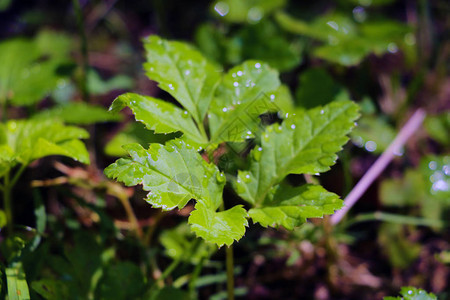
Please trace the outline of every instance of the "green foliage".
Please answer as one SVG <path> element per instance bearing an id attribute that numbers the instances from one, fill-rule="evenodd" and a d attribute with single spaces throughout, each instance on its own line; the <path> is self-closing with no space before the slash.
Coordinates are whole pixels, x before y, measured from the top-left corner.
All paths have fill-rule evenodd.
<path id="1" fill-rule="evenodd" d="M 450 160 L 449 156 L 429 156 L 422 159 L 419 168 L 406 170 L 403 178 L 396 178 L 384 180 L 380 187 L 380 197 L 383 204 L 387 206 L 395 206 L 399 207 L 412 206 L 420 206 L 420 211 L 422 216 L 429 219 L 441 219 L 446 215 L 446 211 L 450 208 L 450 177 L 449 172 Z"/>
<path id="2" fill-rule="evenodd" d="M 384 297 L 383 300 L 437 300 L 437 297 L 432 293 L 428 293 L 424 290 L 413 287 L 407 286 L 409 287 L 402 287 L 400 292 L 401 296 L 395 297 Z"/>
<path id="3" fill-rule="evenodd" d="M 434 116 L 428 116 L 426 119 L 424 124 L 427 131 L 430 136 L 431 137 L 440 143 L 447 146 L 450 144 L 450 112 L 445 112 L 441 114 Z"/>
<path id="4" fill-rule="evenodd" d="M 404 226 L 400 224 L 393 224 L 385 223 L 380 226 L 378 241 L 383 248 L 388 259 L 392 265 L 396 268 L 404 269 L 417 259 L 420 253 L 421 249 L 420 244 L 410 241 L 407 237 Z"/>
<path id="5" fill-rule="evenodd" d="M 214 245 L 203 243 L 199 243 L 200 240 L 196 239 L 185 222 L 173 229 L 165 230 L 160 236 L 160 241 L 165 249 L 165 254 L 174 260 L 180 260 L 189 262 L 193 264 L 199 264 L 203 258 L 211 256 L 217 249 Z"/>
<path id="6" fill-rule="evenodd" d="M 0 43 L 0 53 L 2 53 L 0 60 L 0 104 L 8 100 L 15 105 L 31 105 L 39 101 L 57 87 L 58 81 L 64 77 L 58 69 L 69 62 L 68 55 L 70 50 L 71 42 L 67 36 L 61 34 L 43 31 L 33 40 L 20 38 L 12 39 Z"/>
<path id="7" fill-rule="evenodd" d="M 340 151 L 348 139 L 346 135 L 354 125 L 354 121 L 358 116 L 358 106 L 348 100 L 340 102 L 334 102 L 324 107 L 320 107 L 307 111 L 301 110 L 294 113 L 281 124 L 275 124 L 267 127 L 261 141 L 261 147 L 254 148 L 251 153 L 252 157 L 250 171 L 241 171 L 238 176 L 237 187 L 238 194 L 248 202 L 254 205 L 260 205 L 270 193 L 274 192 L 273 188 L 278 184 L 289 174 L 313 174 L 327 171 L 335 162 L 337 158 L 336 152 Z"/>
<path id="8" fill-rule="evenodd" d="M 79 139 L 88 138 L 88 133 L 79 127 L 67 126 L 57 121 L 51 120 L 12 120 L 4 124 L 0 124 L 0 154 L 0 176 L 6 174 L 10 169 L 19 164 L 26 166 L 35 160 L 50 155 L 61 155 L 70 157 L 83 163 L 89 163 L 89 155 L 84 145 Z"/>
<path id="9" fill-rule="evenodd" d="M 12 267 L 6 268 L 5 272 L 7 281 L 8 297 L 9 300 L 29 300 L 30 298 L 28 287 L 28 285 L 25 278 L 25 274 L 22 267 L 21 263 L 17 263 Z"/>
<path id="10" fill-rule="evenodd" d="M 372 152 L 376 154 L 380 154 L 387 149 L 391 142 L 394 140 L 396 133 L 394 129 L 384 118 L 380 116 L 370 115 L 363 115 L 359 121 L 358 120 L 358 125 L 355 129 L 351 134 L 352 142 L 357 146 L 363 148 L 369 152 Z"/>
<path id="11" fill-rule="evenodd" d="M 194 121 L 188 112 L 183 110 L 172 104 L 152 97 L 138 95 L 138 94 L 129 93 L 120 96 L 114 101 L 110 109 L 112 112 L 119 111 L 128 105 L 135 115 L 137 121 L 141 122 L 146 125 L 147 129 L 152 130 L 156 133 L 163 133 L 165 134 L 180 131 L 184 133 L 187 140 L 196 143 L 204 145 L 207 143 L 206 138 L 201 134 Z"/>
<path id="12" fill-rule="evenodd" d="M 138 266 L 130 262 L 120 262 L 120 263 L 108 265 L 105 270 L 104 274 L 98 284 L 99 285 L 96 291 L 96 295 L 95 299 L 102 299 L 106 300 L 111 299 L 123 300 L 132 299 L 138 299 L 144 293 L 146 285 L 145 280 L 141 271 Z"/>
<path id="13" fill-rule="evenodd" d="M 177 42 L 171 42 L 164 40 L 154 34 L 144 41 L 144 45 L 146 50 L 147 62 L 144 66 L 149 78 L 158 82 L 159 87 L 173 96 L 179 103 L 183 105 L 197 123 L 202 122 L 213 96 L 215 88 L 219 82 L 221 69 L 207 60 L 196 50 L 185 43 Z"/>
<path id="14" fill-rule="evenodd" d="M 139 123 L 130 123 L 125 126 L 123 130 L 116 135 L 109 141 L 105 147 L 105 153 L 110 156 L 126 156 L 127 152 L 122 148 L 122 145 L 134 143 L 137 143 L 144 147 L 148 147 L 149 143 L 159 143 L 163 144 L 167 141 L 181 136 L 180 132 L 169 134 L 157 134 L 150 130 L 147 130 L 143 124 Z"/>
<path id="15" fill-rule="evenodd" d="M 275 10 L 279 8 L 284 6 L 286 2 L 285 0 L 252 0 L 248 1 L 230 0 L 221 0 L 213 3 L 212 7 L 216 15 L 217 16 L 224 19 L 225 21 L 239 23 L 247 22 L 252 23 L 256 23 L 260 21 L 263 17 L 271 13 Z"/>
<path id="16" fill-rule="evenodd" d="M 349 17 L 338 12 L 330 13 L 315 18 L 312 22 L 308 22 L 294 18 L 283 12 L 276 13 L 276 19 L 282 28 L 289 32 L 295 33 L 321 41 L 323 44 L 315 48 L 312 53 L 317 57 L 328 61 L 346 66 L 351 66 L 359 64 L 368 54 L 373 53 L 377 55 L 381 55 L 387 52 L 396 52 L 401 45 L 404 45 L 404 39 L 406 34 L 410 33 L 410 29 L 403 24 L 392 21 L 368 21 L 361 24 L 357 24 Z"/>
<path id="17" fill-rule="evenodd" d="M 100 95 L 105 94 L 111 91 L 121 89 L 130 89 L 133 83 L 131 78 L 127 76 L 123 75 L 119 75 L 112 78 L 108 80 L 103 80 L 100 76 L 95 70 L 91 69 L 87 75 L 87 81 L 88 89 L 92 95 Z"/>
<path id="18" fill-rule="evenodd" d="M 104 108 L 100 106 L 87 104 L 83 102 L 72 102 L 66 105 L 62 105 L 49 109 L 43 111 L 34 115 L 33 119 L 45 120 L 48 119 L 58 119 L 64 122 L 69 124 L 86 125 L 104 122 L 119 121 L 121 120 L 120 116 L 111 114 Z"/>
<path id="19" fill-rule="evenodd" d="M 261 60 L 280 71 L 288 71 L 297 66 L 301 61 L 301 43 L 292 43 L 288 40 L 283 32 L 272 22 L 265 20 L 257 24 L 244 27 L 234 34 L 230 32 L 216 27 L 212 24 L 204 24 L 198 28 L 195 38 L 200 50 L 209 58 L 222 64 L 227 65 L 234 65 L 242 62 L 248 59 L 254 59 Z"/>
<path id="20" fill-rule="evenodd" d="M 306 108 L 312 108 L 317 106 L 324 105 L 336 100 L 349 99 L 348 92 L 339 84 L 322 68 L 311 68 L 300 74 L 298 88 L 295 95 L 297 105 Z"/>
<path id="21" fill-rule="evenodd" d="M 258 130 L 259 126 L 259 120 L 258 116 L 264 113 L 277 110 L 276 103 L 280 100 L 276 98 L 275 92 L 281 86 L 278 77 L 278 73 L 267 65 L 256 61 L 247 61 L 231 69 L 225 74 L 216 94 L 215 101 L 212 103 L 208 117 L 210 133 L 210 142 L 214 144 L 218 144 L 222 142 L 241 142 L 253 137 Z"/>
<path id="22" fill-rule="evenodd" d="M 342 207 L 342 201 L 319 186 L 284 187 L 280 185 L 288 174 L 313 174 L 327 171 L 337 158 L 336 152 L 340 151 L 358 115 L 358 106 L 349 101 L 334 102 L 326 106 L 307 111 L 299 110 L 294 113 L 287 112 L 292 106 L 290 95 L 286 88 L 280 85 L 277 72 L 260 61 L 247 61 L 233 68 L 223 75 L 197 51 L 183 43 L 166 41 L 153 35 L 145 41 L 149 62 L 145 65 L 150 78 L 157 81 L 160 86 L 176 98 L 186 111 L 162 100 L 135 94 L 126 94 L 118 97 L 111 106 L 111 111 L 119 111 L 126 106 L 130 107 L 138 120 L 157 133 L 183 132 L 182 138 L 169 141 L 164 144 L 151 143 L 148 149 L 138 144 L 124 145 L 129 157 L 120 159 L 105 169 L 105 174 L 129 186 L 142 184 L 144 190 L 149 192 L 146 199 L 153 206 L 164 210 L 181 209 L 192 199 L 196 199 L 195 210 L 191 212 L 189 219 L 192 231 L 207 241 L 219 245 L 230 245 L 244 235 L 248 216 L 266 226 L 284 226 L 289 229 L 299 225 L 311 217 L 320 217 Z M 248 212 L 240 204 L 223 211 L 223 191 L 227 177 L 213 164 L 207 163 L 198 152 L 205 148 L 207 156 L 212 157 L 217 145 L 223 142 L 242 142 L 255 136 L 262 133 L 261 147 L 256 146 L 250 156 L 250 171 L 239 171 L 235 187 L 239 195 L 253 206 Z M 286 110 L 283 122 L 263 128 L 259 116 L 263 114 Z"/>

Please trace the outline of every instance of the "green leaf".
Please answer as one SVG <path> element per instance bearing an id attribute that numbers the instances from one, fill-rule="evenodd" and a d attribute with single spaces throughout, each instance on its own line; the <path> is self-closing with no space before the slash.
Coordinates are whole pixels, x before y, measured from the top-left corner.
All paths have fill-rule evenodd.
<path id="1" fill-rule="evenodd" d="M 252 0 L 248 1 L 234 0 L 221 0 L 213 2 L 212 8 L 216 16 L 225 20 L 229 22 L 242 23 L 244 22 L 255 23 L 259 22 L 262 18 L 268 15 L 277 9 L 282 7 L 286 5 L 286 0 Z"/>
<path id="2" fill-rule="evenodd" d="M 393 267 L 403 269 L 409 266 L 418 258 L 421 251 L 421 246 L 419 243 L 411 241 L 407 238 L 403 225 L 397 224 L 388 223 L 384 223 L 380 225 L 379 233 L 378 242 L 386 253 L 386 255 Z"/>
<path id="3" fill-rule="evenodd" d="M 96 95 L 100 95 L 105 94 L 111 91 L 122 89 L 129 89 L 133 86 L 133 82 L 131 78 L 127 76 L 123 75 L 118 75 L 113 77 L 108 80 L 103 80 L 98 73 L 94 69 L 89 69 L 87 77 L 87 82 L 88 88 L 91 94 Z"/>
<path id="4" fill-rule="evenodd" d="M 191 214 L 189 218 L 189 222 L 193 231 L 200 237 L 211 243 L 216 243 L 220 248 L 223 244 L 230 246 L 236 239 L 236 241 L 240 240 L 245 233 L 245 227 L 248 226 L 247 216 L 248 216 L 247 212 L 241 205 L 237 205 L 225 211 L 217 212 L 204 202 L 200 201 L 195 205 L 195 209 Z"/>
<path id="5" fill-rule="evenodd" d="M 233 37 L 235 43 L 241 45 L 242 59 L 254 59 L 263 61 L 267 63 L 272 67 L 282 72 L 290 70 L 299 64 L 301 59 L 300 57 L 301 51 L 296 44 L 286 38 L 283 34 L 272 22 L 264 21 L 252 26 L 244 27 L 237 35 Z"/>
<path id="6" fill-rule="evenodd" d="M 450 206 L 450 156 L 446 155 L 441 156 L 428 156 L 423 158 L 420 163 L 420 170 L 424 180 L 426 189 L 429 195 L 431 195 L 435 200 L 440 200 Z"/>
<path id="7" fill-rule="evenodd" d="M 287 229 L 291 230 L 295 227 L 300 225 L 305 222 L 307 218 L 321 218 L 325 214 L 332 214 L 343 206 L 343 203 L 336 194 L 328 192 L 321 186 L 308 184 L 298 187 L 282 186 L 278 186 L 275 193 L 270 197 L 266 198 L 261 207 L 257 208 L 253 208 L 249 210 L 249 215 L 254 221 L 259 223 L 265 227 L 270 226 L 272 227 L 283 226 Z"/>
<path id="8" fill-rule="evenodd" d="M 217 96 L 210 109 L 208 116 L 210 127 L 211 143 L 219 143 L 224 141 L 235 142 L 243 141 L 254 136 L 254 132 L 258 129 L 259 123 L 259 115 L 271 111 L 277 111 L 276 100 L 274 93 L 279 88 L 280 84 L 277 71 L 270 68 L 268 65 L 258 61 L 247 61 L 242 64 L 233 68 L 225 75 L 221 84 L 217 90 Z"/>
<path id="9" fill-rule="evenodd" d="M 116 264 L 108 266 L 98 284 L 95 299 L 102 299 L 106 300 L 113 299 L 122 300 L 133 299 L 137 299 L 144 294 L 145 286 L 144 276 L 138 266 L 130 262 L 121 262 Z"/>
<path id="10" fill-rule="evenodd" d="M 37 159 L 50 155 L 61 155 L 70 157 L 83 163 L 89 163 L 89 155 L 83 143 L 79 139 L 88 138 L 88 133 L 83 129 L 71 126 L 66 126 L 55 120 L 11 120 L 6 123 L 6 126 L 0 126 L 0 130 L 6 138 L 0 145 L 0 153 L 4 154 L 0 158 L 0 174 L 3 174 L 11 168 L 18 164 L 26 165 Z"/>
<path id="11" fill-rule="evenodd" d="M 337 158 L 336 152 L 340 151 L 348 139 L 347 135 L 354 126 L 354 122 L 358 115 L 358 106 L 350 101 L 331 102 L 326 106 L 305 111 L 301 110 L 284 120 L 281 125 L 275 124 L 267 127 L 261 139 L 261 147 L 256 146 L 251 153 L 252 158 L 249 171 L 239 171 L 236 186 L 238 194 L 245 200 L 254 205 L 260 205 L 272 189 L 289 174 L 313 174 L 327 171 L 335 162 Z"/>
<path id="12" fill-rule="evenodd" d="M 272 67 L 280 71 L 289 71 L 300 63 L 303 45 L 298 39 L 290 40 L 285 35 L 274 23 L 268 20 L 265 20 L 257 24 L 244 27 L 234 34 L 231 30 L 225 31 L 223 27 L 217 27 L 207 23 L 200 26 L 196 33 L 195 38 L 200 50 L 209 58 L 226 66 L 231 65 L 235 65 L 249 59 L 261 60 L 267 63 Z"/>
<path id="13" fill-rule="evenodd" d="M 220 246 L 224 244 L 231 244 L 233 240 L 241 238 L 245 231 L 246 211 L 238 205 L 226 211 L 216 212 L 222 202 L 222 194 L 225 182 L 225 177 L 214 164 L 209 164 L 191 147 L 187 146 L 183 140 L 173 140 L 167 142 L 165 146 L 158 144 L 151 144 L 148 150 L 137 144 L 132 144 L 124 146 L 131 158 L 122 158 L 106 168 L 104 173 L 109 177 L 122 182 L 128 186 L 142 184 L 144 190 L 149 191 L 146 200 L 155 207 L 159 207 L 165 210 L 170 210 L 176 207 L 180 209 L 184 207 L 190 199 L 197 199 L 196 209 L 191 215 L 189 222 L 192 226 L 192 230 L 209 242 L 215 243 Z"/>
<path id="14" fill-rule="evenodd" d="M 359 147 L 364 147 L 368 151 L 377 154 L 383 153 L 394 139 L 396 135 L 394 128 L 382 117 L 377 117 L 370 115 L 363 115 L 358 122 L 358 126 L 352 131 L 351 135 L 352 141 L 355 145 Z"/>
<path id="15" fill-rule="evenodd" d="M 414 287 L 408 286 L 406 287 L 402 287 L 400 293 L 402 297 L 384 297 L 383 300 L 437 300 L 438 298 L 432 293 L 427 293 L 425 290 L 416 288 Z"/>
<path id="16" fill-rule="evenodd" d="M 171 286 L 166 286 L 156 291 L 152 291 L 147 299 L 152 300 L 162 300 L 171 299 L 186 300 L 190 299 L 189 294 L 181 289 L 176 288 Z"/>
<path id="17" fill-rule="evenodd" d="M 217 251 L 217 248 L 213 245 L 208 244 L 203 242 L 199 243 L 194 234 L 190 231 L 189 227 L 186 223 L 182 223 L 173 229 L 165 230 L 160 234 L 160 243 L 164 246 L 166 255 L 175 260 L 180 260 L 189 262 L 195 265 L 201 262 L 202 259 L 210 256 Z"/>
<path id="18" fill-rule="evenodd" d="M 61 280 L 57 280 L 45 278 L 38 281 L 34 281 L 31 285 L 32 289 L 40 295 L 45 299 L 49 300 L 72 299 L 74 299 L 73 295 L 71 295 L 67 283 Z"/>
<path id="19" fill-rule="evenodd" d="M 109 141 L 105 147 L 105 152 L 107 155 L 120 157 L 121 156 L 126 156 L 127 152 L 122 148 L 122 145 L 134 143 L 138 143 L 143 147 L 147 148 L 150 143 L 159 143 L 163 144 L 167 141 L 181 136 L 180 132 L 169 134 L 155 134 L 154 131 L 147 130 L 143 124 L 135 122 L 126 125 L 124 129 L 120 132 L 110 141 Z"/>
<path id="20" fill-rule="evenodd" d="M 202 122 L 212 99 L 216 87 L 220 80 L 220 73 L 221 69 L 210 62 L 198 51 L 185 43 L 174 41 L 168 41 L 154 35 L 146 39 L 144 43 L 147 55 L 147 62 L 144 66 L 150 79 L 158 82 L 160 88 L 166 91 L 174 97 L 178 102 L 184 106 L 198 124 Z"/>
<path id="21" fill-rule="evenodd" d="M 347 92 L 342 86 L 335 82 L 333 78 L 322 68 L 310 68 L 301 74 L 299 78 L 299 87 L 296 92 L 296 103 L 300 106 L 309 109 L 318 106 L 327 104 L 337 99 L 349 99 L 350 97 Z"/>
<path id="22" fill-rule="evenodd" d="M 34 40 L 24 39 L 11 39 L 0 43 L 0 53 L 2 53 L 0 60 L 0 103 L 7 99 L 16 105 L 30 105 L 35 103 L 40 100 L 56 88 L 58 82 L 63 76 L 58 73 L 58 67 L 68 62 L 68 45 L 63 41 L 66 41 L 65 36 L 48 32 L 44 32 Z M 60 48 L 60 52 L 52 51 L 48 44 L 49 41 L 55 41 L 55 45 Z M 59 39 L 64 42 L 59 47 Z"/>
<path id="23" fill-rule="evenodd" d="M 425 195 L 425 184 L 421 173 L 413 170 L 406 170 L 404 173 L 404 178 L 395 178 L 383 180 L 380 185 L 379 192 L 381 201 L 383 205 L 401 207 L 418 205 L 424 201 Z"/>
<path id="24" fill-rule="evenodd" d="M 135 115 L 136 120 L 144 124 L 148 129 L 152 130 L 156 133 L 171 133 L 179 131 L 183 132 L 188 140 L 198 144 L 207 144 L 206 136 L 202 136 L 189 113 L 168 102 L 154 98 L 131 93 L 127 93 L 116 98 L 110 108 L 111 111 L 116 112 L 128 105 Z"/>
<path id="25" fill-rule="evenodd" d="M 366 56 L 372 52 L 378 55 L 381 55 L 389 51 L 396 52 L 399 46 L 403 45 L 405 36 L 412 30 L 401 23 L 385 20 L 374 22 L 365 22 L 362 24 L 357 24 L 349 17 L 345 15 L 337 13 L 331 13 L 317 17 L 311 22 L 307 22 L 293 18 L 287 14 L 279 11 L 276 15 L 276 19 L 281 27 L 290 32 L 302 35 L 322 41 L 324 44 L 312 50 L 313 54 L 318 57 L 326 60 L 346 66 L 351 66 L 360 63 Z"/>
<path id="26" fill-rule="evenodd" d="M 120 159 L 105 169 L 105 173 L 108 177 L 116 179 L 128 186 L 142 184 L 145 191 L 151 191 L 147 196 L 146 200 L 154 206 L 163 208 L 165 210 L 170 210 L 176 207 L 180 209 L 184 207 L 190 199 L 204 200 L 211 204 L 212 207 L 217 209 L 221 203 L 221 199 L 224 183 L 218 181 L 216 177 L 220 177 L 220 173 L 214 165 L 206 163 L 198 153 L 192 147 L 188 147 L 182 140 L 173 140 L 167 142 L 165 146 L 158 144 L 151 144 L 148 150 L 137 144 L 124 145 L 124 147 L 132 158 Z"/>
<path id="27" fill-rule="evenodd" d="M 29 292 L 28 285 L 25 278 L 25 274 L 21 263 L 16 263 L 15 266 L 11 267 L 5 269 L 6 277 L 7 281 L 8 297 L 9 300 L 29 300 L 30 298 Z"/>
<path id="28" fill-rule="evenodd" d="M 52 118 L 61 120 L 66 123 L 72 124 L 87 125 L 91 124 L 104 122 L 119 121 L 122 119 L 120 115 L 110 113 L 103 107 L 95 105 L 91 105 L 84 102 L 71 102 L 70 104 L 58 106 L 41 112 L 33 116 L 33 119 L 38 119 L 43 120 Z"/>
<path id="29" fill-rule="evenodd" d="M 444 145 L 450 145 L 450 112 L 446 112 L 436 116 L 428 116 L 425 120 L 424 124 L 427 131 L 430 136 L 435 140 Z"/>

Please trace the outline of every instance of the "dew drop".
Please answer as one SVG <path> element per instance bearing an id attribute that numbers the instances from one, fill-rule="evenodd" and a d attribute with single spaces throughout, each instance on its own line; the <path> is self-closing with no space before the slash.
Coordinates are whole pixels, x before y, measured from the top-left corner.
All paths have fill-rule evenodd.
<path id="1" fill-rule="evenodd" d="M 223 112 L 227 112 L 228 110 L 225 106 L 222 110 Z"/>
<path id="2" fill-rule="evenodd" d="M 367 141 L 364 146 L 367 151 L 372 152 L 376 150 L 377 148 L 377 144 L 373 141 Z"/>
<path id="3" fill-rule="evenodd" d="M 173 84 L 170 84 L 168 85 L 169 89 L 174 90 L 174 88 Z"/>
<path id="4" fill-rule="evenodd" d="M 273 94 L 270 95 L 270 100 L 273 102 L 275 99 L 275 95 Z"/>
<path id="5" fill-rule="evenodd" d="M 429 166 L 429 169 L 434 170 L 436 170 L 437 166 L 437 165 L 436 161 L 431 161 L 428 166 Z"/>
<path id="6" fill-rule="evenodd" d="M 185 110 L 184 112 L 183 110 L 183 115 L 181 115 L 185 118 L 189 117 L 189 113 Z"/>
<path id="7" fill-rule="evenodd" d="M 340 30 L 339 29 L 339 25 L 334 21 L 330 21 L 326 23 L 328 25 L 336 31 Z"/>
<path id="8" fill-rule="evenodd" d="M 239 83 L 238 82 L 234 82 L 233 85 L 234 87 L 238 87 L 239 85 Z"/>
<path id="9" fill-rule="evenodd" d="M 398 52 L 398 48 L 396 44 L 394 43 L 389 43 L 387 48 L 390 53 L 396 53 Z"/>
<path id="10" fill-rule="evenodd" d="M 255 66 L 255 68 L 259 69 L 260 67 L 261 69 L 261 64 L 260 63 L 256 63 Z"/>
<path id="11" fill-rule="evenodd" d="M 295 129 L 296 127 L 293 123 L 291 126 L 291 129 Z"/>
<path id="12" fill-rule="evenodd" d="M 324 110 L 322 109 L 320 112 L 320 114 L 324 114 Z"/>
<path id="13" fill-rule="evenodd" d="M 221 183 L 224 182 L 225 182 L 226 178 L 223 173 L 218 173 L 216 176 L 217 181 Z"/>
<path id="14" fill-rule="evenodd" d="M 242 76 L 244 74 L 243 71 L 238 71 L 237 74 L 237 76 Z"/>
<path id="15" fill-rule="evenodd" d="M 227 15 L 229 11 L 229 6 L 226 2 L 220 1 L 214 6 L 214 9 L 219 15 L 223 17 Z"/>
<path id="16" fill-rule="evenodd" d="M 186 76 L 190 74 L 191 71 L 190 70 L 186 70 L 185 73 Z"/>
<path id="17" fill-rule="evenodd" d="M 263 10 L 261 8 L 257 7 L 251 7 L 248 12 L 247 17 L 250 23 L 255 23 L 259 22 L 262 18 L 264 14 Z"/>

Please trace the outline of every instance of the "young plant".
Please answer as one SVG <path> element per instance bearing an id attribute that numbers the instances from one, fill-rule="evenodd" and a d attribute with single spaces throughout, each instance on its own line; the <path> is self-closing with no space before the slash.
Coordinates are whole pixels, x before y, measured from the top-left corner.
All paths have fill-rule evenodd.
<path id="1" fill-rule="evenodd" d="M 148 62 L 144 65 L 149 78 L 158 82 L 160 88 L 172 95 L 182 107 L 156 98 L 130 93 L 119 96 L 110 107 L 111 111 L 118 111 L 127 106 L 133 111 L 137 120 L 156 133 L 183 132 L 181 138 L 168 141 L 163 145 L 153 142 L 147 149 L 138 144 L 123 145 L 130 157 L 119 159 L 105 169 L 105 174 L 129 186 L 141 184 L 148 193 L 145 200 L 153 206 L 164 210 L 181 209 L 192 199 L 196 200 L 195 208 L 191 213 L 188 221 L 193 231 L 207 242 L 229 246 L 243 237 L 250 218 L 263 226 L 293 228 L 305 222 L 307 218 L 317 218 L 341 208 L 342 202 L 337 195 L 329 192 L 319 185 L 308 184 L 296 187 L 289 185 L 285 179 L 290 174 L 315 174 L 327 171 L 336 161 L 337 153 L 348 140 L 347 135 L 351 130 L 358 115 L 358 106 L 350 101 L 340 101 L 310 110 L 290 111 L 292 107 L 287 89 L 280 84 L 277 72 L 261 61 L 247 61 L 227 72 L 210 62 L 199 52 L 185 43 L 165 40 L 157 36 L 151 36 L 144 41 Z M 245 143 L 252 139 L 255 145 L 247 157 L 249 167 L 234 174 L 226 174 L 215 165 L 221 159 L 226 144 Z M 223 197 L 223 190 L 227 181 L 237 194 L 242 198 L 249 209 L 240 204 L 229 208 Z M 282 112 L 281 122 L 263 126 L 259 116 L 277 112 Z"/>

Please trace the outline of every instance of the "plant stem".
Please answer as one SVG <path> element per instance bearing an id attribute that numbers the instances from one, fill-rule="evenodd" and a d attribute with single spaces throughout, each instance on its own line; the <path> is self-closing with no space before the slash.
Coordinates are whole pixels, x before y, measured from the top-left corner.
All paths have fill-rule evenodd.
<path id="1" fill-rule="evenodd" d="M 84 20 L 82 10 L 80 5 L 79 0 L 72 0 L 73 6 L 75 12 L 79 34 L 81 39 L 81 43 L 80 48 L 82 59 L 82 73 L 80 85 L 81 90 L 83 98 L 88 103 L 90 99 L 90 95 L 87 83 L 87 76 L 89 64 L 88 53 L 87 42 L 87 38 L 84 24 Z"/>
<path id="2" fill-rule="evenodd" d="M 228 300 L 234 300 L 234 265 L 233 250 L 233 246 L 231 245 L 228 247 L 226 247 L 226 263 L 227 283 L 227 288 Z"/>
<path id="3" fill-rule="evenodd" d="M 386 222 L 406 225 L 423 226 L 437 227 L 441 228 L 450 225 L 444 221 L 438 220 L 408 216 L 378 211 L 377 212 L 361 214 L 357 216 L 353 219 L 345 223 L 345 228 L 361 222 L 376 221 L 381 221 Z"/>
<path id="4" fill-rule="evenodd" d="M 347 196 L 344 201 L 344 208 L 339 211 L 331 217 L 331 223 L 335 225 L 340 222 L 353 205 L 354 205 L 370 186 L 374 180 L 378 177 L 390 162 L 409 138 L 420 126 L 425 118 L 426 114 L 422 109 L 418 109 L 403 127 L 394 140 L 389 146 L 371 167 L 365 175 L 361 179 Z"/>
<path id="5" fill-rule="evenodd" d="M 7 172 L 4 177 L 3 197 L 5 214 L 6 214 L 7 226 L 7 231 L 9 235 L 11 235 L 13 231 L 13 216 L 11 198 L 11 191 L 12 187 L 10 183 L 10 176 L 9 172 Z"/>
<path id="6" fill-rule="evenodd" d="M 6 112 L 7 106 L 7 99 L 6 97 L 4 98 L 0 98 L 0 102 L 2 107 L 1 116 L 1 120 L 4 122 L 8 121 L 7 120 L 7 110 Z"/>
<path id="7" fill-rule="evenodd" d="M 195 294 L 196 283 L 199 276 L 203 267 L 203 264 L 206 257 L 204 256 L 202 256 L 200 262 L 197 264 L 196 265 L 189 282 L 189 287 L 188 285 L 189 290 L 189 294 L 192 300 L 197 298 Z"/>

